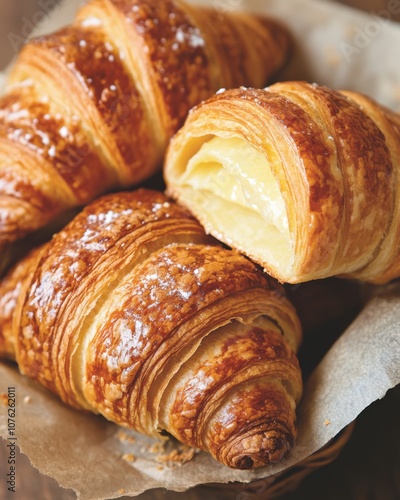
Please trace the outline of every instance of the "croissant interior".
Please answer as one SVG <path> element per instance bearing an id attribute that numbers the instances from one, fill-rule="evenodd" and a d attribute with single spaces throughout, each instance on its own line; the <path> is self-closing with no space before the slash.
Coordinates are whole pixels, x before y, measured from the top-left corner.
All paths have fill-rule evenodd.
<path id="1" fill-rule="evenodd" d="M 239 137 L 229 138 L 215 136 L 204 143 L 199 150 L 187 161 L 187 167 L 180 180 L 184 189 L 197 194 L 192 199 L 192 207 L 195 212 L 201 210 L 205 225 L 212 228 L 216 235 L 224 233 L 230 234 L 228 244 L 238 244 L 241 248 L 245 242 L 251 241 L 253 255 L 260 261 L 261 256 L 274 266 L 292 266 L 294 261 L 294 243 L 290 230 L 285 201 L 280 190 L 278 182 L 273 173 L 269 160 L 275 161 L 280 157 L 271 144 L 267 156 L 263 154 Z"/>

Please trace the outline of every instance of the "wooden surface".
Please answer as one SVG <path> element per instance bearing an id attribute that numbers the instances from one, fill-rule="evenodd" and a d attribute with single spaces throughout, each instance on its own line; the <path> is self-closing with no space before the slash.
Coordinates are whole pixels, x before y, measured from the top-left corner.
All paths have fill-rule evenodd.
<path id="1" fill-rule="evenodd" d="M 400 493 L 400 387 L 393 390 L 381 401 L 374 404 L 363 413 L 358 420 L 354 434 L 337 461 L 326 467 L 316 471 L 306 480 L 296 492 L 280 497 L 284 500 L 335 500 L 339 498 L 343 500 L 399 500 Z M 0 441 L 0 500 L 16 499 L 21 500 L 72 500 L 76 498 L 74 492 L 61 489 L 54 480 L 41 475 L 31 466 L 29 460 L 22 454 L 17 455 L 17 494 L 8 492 L 5 475 L 7 454 L 5 443 Z M 40 0 L 0 0 L 0 69 L 6 65 L 15 54 L 16 45 L 40 16 Z M 140 496 L 140 500 L 196 500 L 205 497 L 209 500 L 226 499 L 244 500 L 249 497 L 240 488 L 234 493 L 212 488 L 200 488 L 183 494 L 167 493 L 163 491 L 152 491 Z M 389 0 L 343 0 L 342 2 L 371 12 L 388 14 Z M 393 20 L 400 21 L 400 14 L 390 14 Z M 268 497 L 261 493 L 254 498 L 264 499 Z M 51 0 L 46 5 L 52 4 Z"/>

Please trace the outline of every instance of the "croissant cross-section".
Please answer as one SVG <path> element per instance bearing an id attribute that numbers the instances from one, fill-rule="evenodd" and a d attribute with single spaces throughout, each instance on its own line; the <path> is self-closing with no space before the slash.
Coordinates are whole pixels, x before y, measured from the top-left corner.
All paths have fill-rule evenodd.
<path id="1" fill-rule="evenodd" d="M 400 198 L 398 194 L 400 158 L 400 117 L 367 97 L 356 93 L 334 91 L 326 87 L 302 82 L 285 82 L 275 84 L 263 90 L 241 88 L 220 93 L 195 109 L 172 141 L 167 154 L 165 173 L 168 194 L 178 200 L 196 216 L 210 234 L 248 256 L 281 282 L 296 283 L 338 275 L 382 284 L 400 276 L 399 243 L 400 233 L 399 210 Z"/>
<path id="2" fill-rule="evenodd" d="M 3 356 L 15 356 L 20 370 L 52 391 L 72 407 L 99 413 L 116 423 L 155 437 L 167 432 L 185 444 L 210 452 L 216 459 L 230 467 L 246 469 L 262 466 L 280 461 L 292 447 L 296 436 L 296 407 L 302 393 L 302 378 L 296 354 L 301 338 L 300 324 L 294 308 L 284 295 L 281 286 L 246 258 L 224 247 L 205 234 L 198 222 L 183 209 L 158 192 L 141 190 L 106 196 L 88 206 L 60 233 L 13 268 L 0 284 L 0 350 Z"/>

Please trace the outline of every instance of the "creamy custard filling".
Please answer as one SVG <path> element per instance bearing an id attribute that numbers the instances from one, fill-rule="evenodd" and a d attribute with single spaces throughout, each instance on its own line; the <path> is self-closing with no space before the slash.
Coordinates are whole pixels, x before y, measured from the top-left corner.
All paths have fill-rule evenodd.
<path id="1" fill-rule="evenodd" d="M 194 205 L 197 214 L 201 213 L 203 223 L 207 229 L 213 228 L 214 237 L 223 234 L 226 244 L 234 244 L 241 250 L 251 247 L 253 256 L 269 262 L 275 267 L 291 266 L 294 260 L 292 239 L 290 231 L 285 202 L 283 198 L 277 181 L 265 156 L 240 138 L 228 138 L 215 137 L 204 143 L 200 149 L 189 161 L 186 170 L 179 181 L 184 190 L 193 190 L 190 202 Z M 271 150 L 269 160 L 273 161 L 273 154 Z"/>

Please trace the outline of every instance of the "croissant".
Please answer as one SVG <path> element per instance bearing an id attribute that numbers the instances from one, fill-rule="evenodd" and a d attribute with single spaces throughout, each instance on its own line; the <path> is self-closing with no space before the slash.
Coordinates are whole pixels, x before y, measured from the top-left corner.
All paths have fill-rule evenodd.
<path id="1" fill-rule="evenodd" d="M 0 284 L 0 346 L 4 357 L 14 354 L 21 371 L 55 393 L 71 407 L 101 414 L 115 423 L 158 438 L 166 432 L 192 447 L 209 451 L 216 459 L 230 467 L 248 469 L 279 461 L 292 447 L 296 434 L 295 411 L 302 392 L 302 379 L 296 353 L 301 337 L 301 327 L 294 308 L 283 294 L 283 288 L 248 259 L 216 243 L 186 211 L 157 191 L 139 190 L 134 192 L 108 195 L 92 203 L 48 243 L 36 250 L 14 267 Z"/>
<path id="2" fill-rule="evenodd" d="M 76 206 L 82 206 L 105 192 L 126 188 L 152 176 L 160 167 L 169 138 L 181 125 L 191 107 L 223 87 L 233 87 L 243 84 L 260 86 L 283 64 L 288 54 L 289 36 L 285 29 L 271 20 L 235 13 L 222 14 L 216 10 L 191 6 L 176 0 L 93 0 L 79 10 L 73 24 L 53 34 L 35 39 L 24 47 L 15 64 L 6 93 L 0 100 L 0 249 L 45 225 L 63 211 Z"/>
<path id="3" fill-rule="evenodd" d="M 338 92 L 323 86 L 301 82 L 284 82 L 259 90 L 243 88 L 220 93 L 195 109 L 170 145 L 165 166 L 167 194 L 178 200 L 198 218 L 209 233 L 248 256 L 281 282 L 297 283 L 334 276 L 353 278 L 377 284 L 385 283 L 400 276 L 399 242 L 400 238 L 400 197 L 398 193 L 400 158 L 400 117 L 367 97 L 353 92 Z"/>

